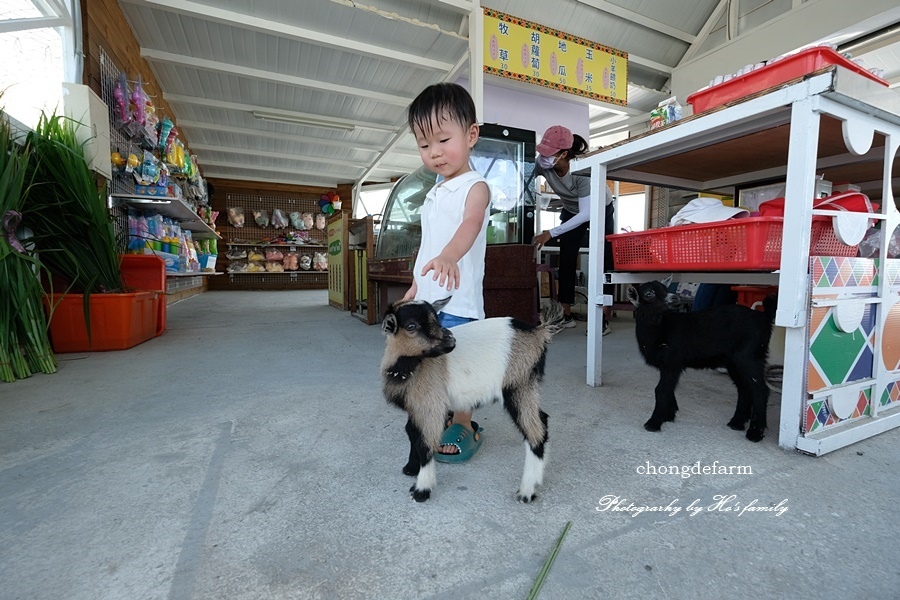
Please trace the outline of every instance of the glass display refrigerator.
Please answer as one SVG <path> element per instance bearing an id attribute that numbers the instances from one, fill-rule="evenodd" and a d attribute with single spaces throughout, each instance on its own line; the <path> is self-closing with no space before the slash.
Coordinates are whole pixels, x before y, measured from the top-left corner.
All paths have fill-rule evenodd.
<path id="1" fill-rule="evenodd" d="M 472 167 L 487 179 L 491 194 L 490 216 L 487 231 L 487 247 L 484 286 L 486 316 L 512 316 L 528 322 L 537 322 L 538 305 L 535 251 L 531 243 L 534 233 L 535 201 L 534 161 L 535 157 L 535 132 L 492 124 L 481 125 L 480 137 L 471 154 Z M 411 284 L 414 256 L 421 239 L 420 212 L 426 196 L 438 177 L 423 166 L 395 183 L 386 202 L 373 258 L 368 263 L 368 275 L 375 284 L 379 318 L 390 303 L 402 297 Z"/>

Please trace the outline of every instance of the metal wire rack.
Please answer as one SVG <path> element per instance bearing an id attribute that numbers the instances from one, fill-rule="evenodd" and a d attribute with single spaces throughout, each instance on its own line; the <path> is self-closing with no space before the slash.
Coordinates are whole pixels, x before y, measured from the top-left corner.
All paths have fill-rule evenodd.
<path id="1" fill-rule="evenodd" d="M 311 259 L 314 254 L 327 252 L 327 231 L 324 226 L 325 220 L 318 203 L 318 199 L 311 196 L 283 196 L 228 193 L 226 199 L 226 208 L 242 208 L 244 216 L 244 227 L 234 227 L 229 223 L 220 229 L 226 244 L 231 246 L 264 248 L 267 240 L 288 232 L 297 230 L 290 213 L 311 213 L 313 217 L 313 227 L 307 231 L 311 244 L 295 245 L 296 252 L 309 255 Z M 319 289 L 327 287 L 329 272 L 310 269 L 280 272 L 245 272 L 229 273 L 229 289 Z M 278 208 L 290 222 L 285 229 L 275 229 L 272 224 L 273 213 Z M 254 211 L 265 211 L 269 224 L 261 227 L 255 219 Z M 247 259 L 229 259 L 220 251 L 220 259 L 224 258 L 227 264 L 243 261 Z M 320 219 L 321 229 L 316 227 L 316 218 Z"/>

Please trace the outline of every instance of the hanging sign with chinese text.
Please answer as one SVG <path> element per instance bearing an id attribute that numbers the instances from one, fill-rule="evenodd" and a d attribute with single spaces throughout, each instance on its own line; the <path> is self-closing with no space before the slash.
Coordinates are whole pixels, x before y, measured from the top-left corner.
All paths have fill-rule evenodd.
<path id="1" fill-rule="evenodd" d="M 503 77 L 622 106 L 627 104 L 627 53 L 484 7 L 484 72 Z"/>

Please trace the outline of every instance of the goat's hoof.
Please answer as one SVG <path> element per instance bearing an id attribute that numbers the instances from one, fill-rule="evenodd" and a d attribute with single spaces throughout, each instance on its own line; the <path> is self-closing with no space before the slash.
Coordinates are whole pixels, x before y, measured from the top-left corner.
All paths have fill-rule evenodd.
<path id="1" fill-rule="evenodd" d="M 527 504 L 535 501 L 538 496 L 534 493 L 528 495 L 524 495 L 518 492 L 517 497 L 517 501 Z"/>
<path id="2" fill-rule="evenodd" d="M 739 431 L 743 431 L 745 427 L 745 421 L 740 420 L 736 419 L 731 419 L 726 425 L 733 430 Z"/>
<path id="3" fill-rule="evenodd" d="M 648 431 L 657 432 L 661 430 L 661 424 L 650 420 L 644 424 L 644 428 Z"/>
<path id="4" fill-rule="evenodd" d="M 752 442 L 757 442 L 761 441 L 764 437 L 764 428 L 755 427 L 754 425 L 747 429 L 746 438 Z"/>
<path id="5" fill-rule="evenodd" d="M 418 476 L 420 464 L 416 463 L 411 463 L 406 464 L 402 469 L 402 474 L 409 476 Z"/>
<path id="6" fill-rule="evenodd" d="M 413 499 L 417 502 L 423 502 L 427 501 L 430 497 L 431 490 L 417 490 L 414 484 L 410 489 L 410 494 Z"/>

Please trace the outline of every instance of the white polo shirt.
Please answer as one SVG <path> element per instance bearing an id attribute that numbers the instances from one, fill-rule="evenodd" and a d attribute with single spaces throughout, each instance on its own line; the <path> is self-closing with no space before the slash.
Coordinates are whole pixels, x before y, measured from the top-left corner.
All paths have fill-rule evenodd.
<path id="1" fill-rule="evenodd" d="M 459 289 L 449 291 L 432 279 L 434 272 L 421 276 L 421 271 L 427 263 L 440 254 L 456 233 L 463 220 L 466 199 L 473 185 L 486 180 L 477 172 L 473 170 L 448 180 L 437 183 L 428 193 L 421 211 L 422 238 L 413 273 L 417 287 L 416 299 L 434 302 L 452 295 L 450 302 L 444 307 L 443 312 L 465 318 L 484 319 L 483 283 L 486 245 L 486 232 L 489 218 L 490 202 L 486 209 L 481 229 L 472 247 L 459 261 L 460 281 Z"/>

